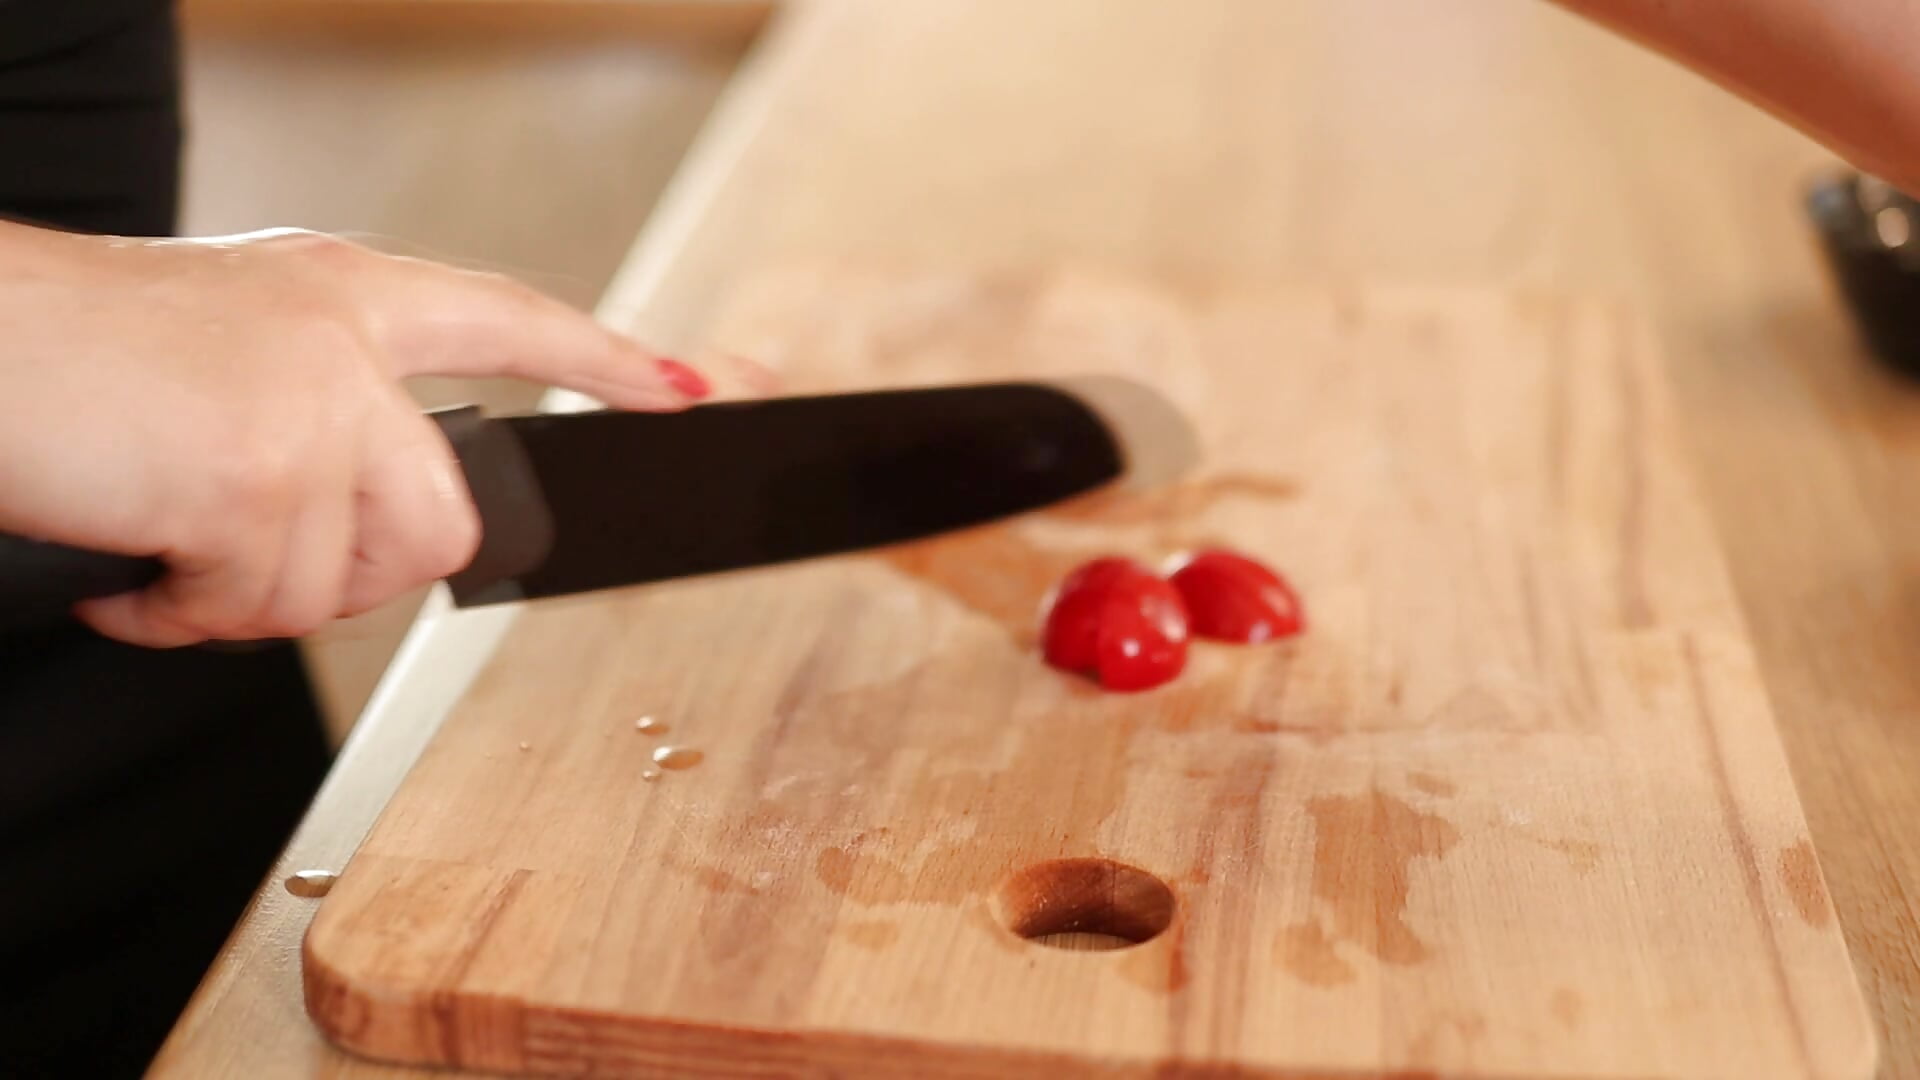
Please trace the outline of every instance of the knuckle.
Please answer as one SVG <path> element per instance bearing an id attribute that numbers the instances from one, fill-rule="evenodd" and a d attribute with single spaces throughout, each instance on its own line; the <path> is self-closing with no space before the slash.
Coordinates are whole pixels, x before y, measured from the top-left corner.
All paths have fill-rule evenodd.
<path id="1" fill-rule="evenodd" d="M 544 292 L 512 276 L 489 271 L 462 271 L 468 281 L 476 287 L 476 298 L 488 303 L 502 305 L 519 314 L 538 314 L 546 312 L 556 303 Z"/>
<path id="2" fill-rule="evenodd" d="M 351 378 L 352 373 L 366 371 L 371 356 L 369 310 L 332 294 L 314 294 L 287 301 L 291 317 L 285 320 L 282 339 L 290 353 L 292 372 L 288 373 L 307 397 L 335 398 L 351 390 L 362 390 Z"/>
<path id="3" fill-rule="evenodd" d="M 247 629 L 250 636 L 266 638 L 293 638 L 307 635 L 326 625 L 335 614 L 336 605 L 321 590 L 297 587 L 296 583 L 283 582 L 281 589 L 250 623 Z"/>
<path id="4" fill-rule="evenodd" d="M 352 453 L 351 435 L 368 397 L 335 367 L 322 362 L 294 364 L 295 370 L 277 377 L 286 402 L 252 400 L 247 407 L 231 409 L 208 425 L 196 440 L 196 455 L 207 464 L 203 485 L 211 514 L 202 513 L 201 545 L 215 545 L 236 535 L 276 529 L 306 501 L 326 494 L 325 480 L 336 470 L 343 455 Z"/>
<path id="5" fill-rule="evenodd" d="M 424 580 L 437 580 L 463 569 L 477 553 L 482 536 L 478 512 L 459 465 L 451 450 L 425 420 L 415 415 L 409 418 L 417 434 L 418 468 L 424 470 L 423 487 L 430 492 L 434 511 L 414 520 L 414 534 L 409 537 L 411 552 L 410 567 Z"/>
<path id="6" fill-rule="evenodd" d="M 216 498 L 227 514 L 235 515 L 222 526 L 226 528 L 272 519 L 292 482 L 291 458 L 274 439 L 255 436 L 236 440 L 240 445 L 232 452 L 219 455 L 212 479 Z"/>
<path id="7" fill-rule="evenodd" d="M 193 633 L 204 639 L 237 640 L 246 638 L 253 623 L 252 612 L 224 605 L 201 605 L 197 610 L 179 612 L 175 620 L 180 629 Z"/>
<path id="8" fill-rule="evenodd" d="M 276 233 L 264 241 L 279 250 L 324 265 L 333 265 L 357 262 L 369 253 L 367 249 L 353 242 L 332 234 L 301 229 L 288 229 Z"/>

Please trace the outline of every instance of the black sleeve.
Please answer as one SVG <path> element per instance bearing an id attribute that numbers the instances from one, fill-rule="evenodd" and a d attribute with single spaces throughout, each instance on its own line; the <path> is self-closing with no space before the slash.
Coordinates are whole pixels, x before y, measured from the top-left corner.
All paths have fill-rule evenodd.
<path id="1" fill-rule="evenodd" d="M 132 235 L 165 235 L 173 232 L 178 196 L 178 160 L 182 136 L 179 96 L 178 45 L 169 5 L 151 0 L 0 0 L 0 216 L 74 230 Z"/>
<path id="2" fill-rule="evenodd" d="M 329 754 L 299 655 L 289 642 L 243 652 L 141 650 L 102 638 L 69 621 L 0 635 L 0 1078 L 81 1077 L 98 1080 L 139 1077 L 290 832 L 327 767 Z M 0 214 L 67 230 L 165 236 L 174 230 L 180 133 L 175 29 L 166 4 L 109 0 L 0 0 Z"/>

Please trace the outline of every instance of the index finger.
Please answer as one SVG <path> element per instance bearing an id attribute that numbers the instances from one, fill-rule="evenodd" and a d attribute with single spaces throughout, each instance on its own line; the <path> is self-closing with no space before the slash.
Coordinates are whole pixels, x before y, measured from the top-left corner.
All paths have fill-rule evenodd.
<path id="1" fill-rule="evenodd" d="M 508 376 L 577 390 L 621 409 L 672 410 L 686 407 L 710 394 L 708 381 L 694 370 L 596 322 L 589 315 L 510 278 L 405 258 L 386 258 L 390 272 L 362 279 L 396 378 L 418 375 Z"/>

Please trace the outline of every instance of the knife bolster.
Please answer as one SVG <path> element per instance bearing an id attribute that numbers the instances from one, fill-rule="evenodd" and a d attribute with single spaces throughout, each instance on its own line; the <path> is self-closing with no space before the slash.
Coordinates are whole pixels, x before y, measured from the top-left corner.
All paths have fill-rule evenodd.
<path id="1" fill-rule="evenodd" d="M 474 557 L 465 568 L 447 578 L 456 604 L 463 607 L 512 599 L 503 590 L 519 593 L 514 578 L 541 565 L 554 545 L 554 523 L 534 470 L 519 439 L 506 423 L 488 420 L 477 406 L 460 406 L 428 414 L 449 441 L 458 459 L 481 522 L 482 538 Z"/>

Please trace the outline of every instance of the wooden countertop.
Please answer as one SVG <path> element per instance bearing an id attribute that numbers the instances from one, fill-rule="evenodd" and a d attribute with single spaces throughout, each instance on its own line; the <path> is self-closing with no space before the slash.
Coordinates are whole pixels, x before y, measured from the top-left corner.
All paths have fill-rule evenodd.
<path id="1" fill-rule="evenodd" d="M 670 350 L 695 341 L 730 284 L 757 267 L 811 257 L 954 266 L 1077 262 L 1166 277 L 1475 282 L 1599 293 L 1642 306 L 1657 318 L 1679 401 L 1856 966 L 1881 1028 L 1885 1076 L 1920 1076 L 1920 931 L 1910 890 L 1920 888 L 1920 498 L 1920 396 L 1864 363 L 1819 265 L 1798 205 L 1800 186 L 1828 157 L 1802 139 L 1701 82 L 1539 3 L 1219 0 L 886 3 L 796 0 L 770 26 L 603 303 L 602 316 Z M 321 1042 L 301 1007 L 298 946 L 314 907 L 280 887 L 287 873 L 343 865 L 454 699 L 515 617 L 510 609 L 449 614 L 436 601 L 412 635 L 288 851 L 153 1068 L 165 1077 L 395 1077 L 414 1073 L 350 1061 Z"/>

